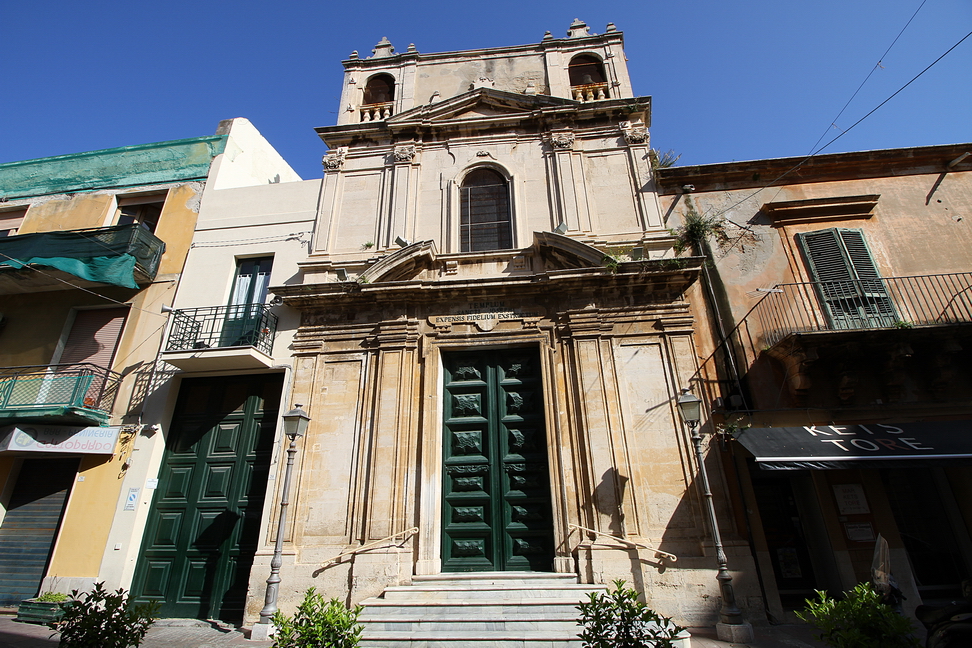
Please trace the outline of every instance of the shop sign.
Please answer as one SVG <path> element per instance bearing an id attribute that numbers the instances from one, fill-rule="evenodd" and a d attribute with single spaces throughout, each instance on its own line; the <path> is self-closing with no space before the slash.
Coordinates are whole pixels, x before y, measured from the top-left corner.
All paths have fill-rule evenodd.
<path id="1" fill-rule="evenodd" d="M 835 425 L 770 428 L 750 428 L 737 433 L 736 437 L 754 456 L 762 468 L 786 470 L 813 468 L 841 468 L 878 461 L 882 462 L 908 460 L 957 460 L 972 461 L 972 421 L 944 421 L 892 424 Z"/>
<path id="2" fill-rule="evenodd" d="M 35 452 L 81 454 L 113 454 L 120 431 L 120 426 L 108 427 L 93 427 L 21 424 L 16 426 L 7 426 L 0 429 L 0 451 Z"/>

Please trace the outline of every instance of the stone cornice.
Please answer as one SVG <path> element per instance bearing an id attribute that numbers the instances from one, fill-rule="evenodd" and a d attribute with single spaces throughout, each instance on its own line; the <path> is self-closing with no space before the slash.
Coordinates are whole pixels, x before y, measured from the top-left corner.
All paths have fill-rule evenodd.
<path id="1" fill-rule="evenodd" d="M 845 180 L 924 174 L 953 173 L 972 170 L 972 156 L 951 168 L 947 165 L 972 148 L 972 142 L 946 145 L 879 150 L 820 155 L 809 158 L 783 158 L 703 165 L 663 168 L 655 171 L 660 194 L 678 194 L 686 184 L 694 185 L 694 192 L 717 191 Z"/>
<path id="2" fill-rule="evenodd" d="M 651 97 L 612 99 L 584 103 L 568 99 L 543 95 L 525 95 L 488 88 L 479 88 L 435 104 L 423 105 L 401 113 L 387 120 L 316 128 L 318 135 L 332 148 L 346 145 L 357 139 L 383 140 L 430 131 L 446 132 L 455 131 L 469 132 L 531 125 L 529 130 L 546 130 L 550 125 L 568 122 L 603 120 L 624 121 L 634 114 L 640 115 L 645 129 L 650 126 Z M 494 115 L 469 116 L 464 113 L 484 104 L 509 111 Z"/>
<path id="3" fill-rule="evenodd" d="M 615 273 L 603 267 L 580 267 L 526 275 L 494 277 L 380 282 L 376 283 L 336 282 L 271 287 L 272 292 L 283 299 L 285 304 L 305 311 L 340 308 L 367 309 L 389 304 L 444 302 L 482 298 L 529 300 L 546 299 L 551 293 L 560 292 L 564 294 L 597 294 L 602 302 L 634 295 L 648 303 L 670 301 L 674 295 L 680 295 L 696 278 L 700 270 L 702 258 L 684 258 L 619 263 Z"/>

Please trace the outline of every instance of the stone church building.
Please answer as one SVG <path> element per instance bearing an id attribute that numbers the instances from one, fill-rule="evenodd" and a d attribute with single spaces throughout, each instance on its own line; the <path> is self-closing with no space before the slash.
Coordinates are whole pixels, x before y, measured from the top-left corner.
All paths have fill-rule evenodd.
<path id="1" fill-rule="evenodd" d="M 677 412 L 676 398 L 698 369 L 687 291 L 696 290 L 701 258 L 675 257 L 672 234 L 658 205 L 649 140 L 651 97 L 635 95 L 629 80 L 621 33 L 610 23 L 603 35 L 574 20 L 565 39 L 547 35 L 538 44 L 444 53 L 396 52 L 384 38 L 366 59 L 354 52 L 346 62 L 338 124 L 316 129 L 328 147 L 312 248 L 296 276 L 269 290 L 301 315 L 293 343 L 292 403 L 301 403 L 312 419 L 297 456 L 284 549 L 280 608 L 290 610 L 308 586 L 354 603 L 421 576 L 460 572 L 530 571 L 577 574 L 581 583 L 606 584 L 620 577 L 644 592 L 649 605 L 687 625 L 713 625 L 720 605 L 716 566 L 689 436 Z M 760 606 L 751 555 L 723 496 L 725 477 L 714 454 L 709 470 L 739 604 Z M 259 551 L 251 575 L 247 622 L 257 619 L 270 553 Z"/>

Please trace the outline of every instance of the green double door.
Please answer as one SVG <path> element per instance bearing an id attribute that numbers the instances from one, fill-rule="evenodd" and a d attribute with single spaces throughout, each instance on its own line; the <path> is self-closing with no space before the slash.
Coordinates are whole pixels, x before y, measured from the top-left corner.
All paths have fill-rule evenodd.
<path id="1" fill-rule="evenodd" d="M 443 537 L 442 565 L 443 571 L 552 571 L 553 542 L 551 505 L 540 359 L 536 349 L 506 349 L 495 351 L 444 355 Z"/>
<path id="2" fill-rule="evenodd" d="M 161 616 L 197 618 L 241 622 L 247 592 L 249 573 L 257 545 L 282 383 L 282 374 L 188 379 L 183 381 L 172 423 L 158 483 L 151 506 L 132 590 L 138 601 L 155 600 L 162 602 Z"/>

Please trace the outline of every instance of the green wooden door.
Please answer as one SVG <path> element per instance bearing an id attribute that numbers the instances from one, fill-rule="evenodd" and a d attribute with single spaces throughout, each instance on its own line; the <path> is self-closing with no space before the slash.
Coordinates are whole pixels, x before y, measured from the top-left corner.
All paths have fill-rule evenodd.
<path id="1" fill-rule="evenodd" d="M 442 561 L 443 571 L 552 571 L 553 541 L 540 360 L 536 349 L 509 349 L 499 351 L 449 354 L 444 357 L 443 538 Z"/>
<path id="2" fill-rule="evenodd" d="M 183 381 L 166 446 L 158 486 L 153 499 L 132 590 L 138 600 L 161 600 L 161 616 L 242 621 L 250 569 L 256 548 L 282 384 L 282 374 L 189 379 Z"/>

